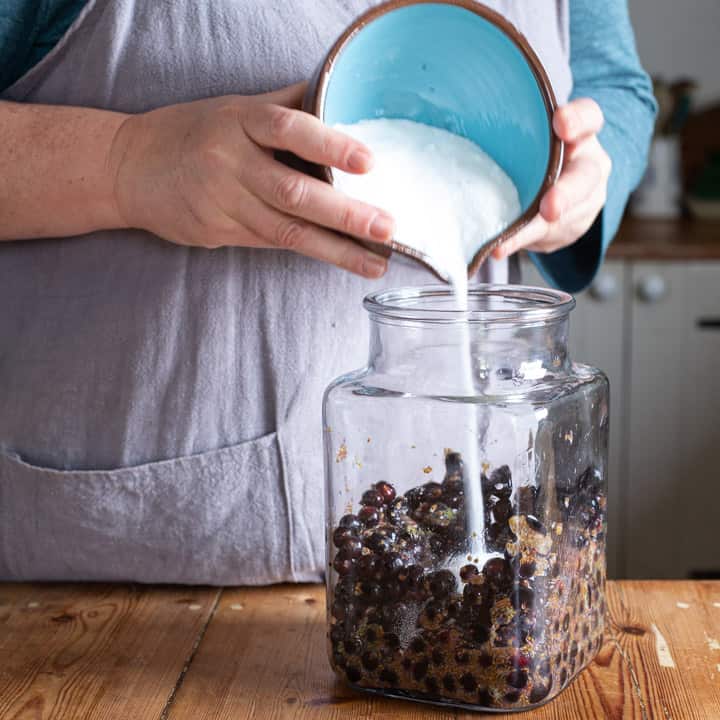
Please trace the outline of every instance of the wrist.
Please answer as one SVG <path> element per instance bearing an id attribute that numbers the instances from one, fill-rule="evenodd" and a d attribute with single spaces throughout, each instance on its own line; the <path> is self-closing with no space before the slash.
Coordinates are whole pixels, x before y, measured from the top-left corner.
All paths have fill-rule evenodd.
<path id="1" fill-rule="evenodd" d="M 110 184 L 110 197 L 109 201 L 116 228 L 142 228 L 142 224 L 139 220 L 133 206 L 132 180 L 135 174 L 133 170 L 133 158 L 136 153 L 140 121 L 140 115 L 125 115 L 117 125 L 108 150 L 107 165 Z"/>
<path id="2" fill-rule="evenodd" d="M 88 115 L 84 133 L 85 139 L 81 152 L 85 153 L 85 167 L 75 171 L 82 173 L 79 184 L 86 185 L 84 192 L 83 224 L 87 225 L 89 230 L 123 229 L 128 227 L 118 209 L 115 194 L 115 173 L 113 161 L 113 150 L 119 130 L 129 116 L 123 113 L 98 111 L 92 117 Z"/>

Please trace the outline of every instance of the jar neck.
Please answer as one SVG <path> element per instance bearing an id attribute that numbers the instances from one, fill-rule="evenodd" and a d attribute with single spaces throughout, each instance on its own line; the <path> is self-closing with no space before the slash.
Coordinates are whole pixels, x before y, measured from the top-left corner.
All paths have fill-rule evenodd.
<path id="1" fill-rule="evenodd" d="M 569 323 L 566 315 L 549 321 L 529 323 L 490 323 L 476 322 L 445 324 L 398 321 L 375 317 L 371 318 L 369 366 L 373 371 L 383 374 L 400 374 L 421 373 L 431 368 L 459 368 L 469 355 L 475 379 L 482 380 L 491 376 L 514 380 L 537 381 L 550 374 L 557 375 L 568 371 L 570 364 L 567 344 Z"/>

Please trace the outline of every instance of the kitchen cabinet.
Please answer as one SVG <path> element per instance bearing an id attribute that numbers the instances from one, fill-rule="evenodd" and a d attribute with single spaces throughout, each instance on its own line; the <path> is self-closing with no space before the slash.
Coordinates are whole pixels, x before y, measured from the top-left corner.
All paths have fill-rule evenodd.
<path id="1" fill-rule="evenodd" d="M 707 574 L 720 571 L 720 467 L 715 451 L 720 449 L 720 263 L 662 263 L 640 262 L 632 266 L 632 292 L 630 327 L 629 405 L 630 419 L 627 438 L 627 486 L 624 504 L 626 575 L 635 578 L 667 578 L 687 576 L 694 573 Z"/>
<path id="2" fill-rule="evenodd" d="M 610 577 L 657 578 L 707 577 L 720 575 L 720 467 L 712 451 L 720 446 L 720 260 L 655 262 L 643 260 L 609 259 L 591 289 L 577 296 L 577 307 L 571 316 L 571 349 L 574 359 L 604 369 L 611 382 L 611 432 L 610 436 L 608 565 Z M 523 283 L 545 285 L 529 261 L 523 260 Z"/>

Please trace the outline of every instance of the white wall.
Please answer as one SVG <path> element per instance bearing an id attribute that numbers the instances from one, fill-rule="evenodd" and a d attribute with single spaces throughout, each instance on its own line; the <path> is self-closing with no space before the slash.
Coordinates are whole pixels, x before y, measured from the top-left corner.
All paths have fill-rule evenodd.
<path id="1" fill-rule="evenodd" d="M 673 79 L 679 76 L 689 76 L 699 81 L 698 106 L 720 101 L 720 0 L 628 0 L 635 29 L 639 53 L 644 65 L 650 74 L 663 76 L 667 79 Z"/>

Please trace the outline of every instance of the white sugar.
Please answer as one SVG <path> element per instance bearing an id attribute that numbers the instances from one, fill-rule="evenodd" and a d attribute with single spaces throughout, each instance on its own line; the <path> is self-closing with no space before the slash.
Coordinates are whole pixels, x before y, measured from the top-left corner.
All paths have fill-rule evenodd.
<path id="1" fill-rule="evenodd" d="M 520 214 L 520 202 L 514 183 L 501 168 L 472 141 L 441 129 L 406 120 L 384 118 L 362 121 L 352 125 L 336 125 L 335 128 L 362 142 L 372 150 L 375 162 L 373 169 L 365 175 L 354 175 L 334 170 L 335 187 L 349 195 L 388 211 L 396 220 L 395 240 L 423 252 L 432 259 L 432 266 L 448 276 L 456 289 L 459 303 L 464 303 L 467 291 L 467 266 L 480 246 L 510 225 Z"/>
<path id="2" fill-rule="evenodd" d="M 433 267 L 448 277 L 453 286 L 458 309 L 468 310 L 468 284 L 467 267 L 481 245 L 501 232 L 520 216 L 521 208 L 518 193 L 512 181 L 498 165 L 473 142 L 444 130 L 406 120 L 376 119 L 334 127 L 362 142 L 373 152 L 375 163 L 372 171 L 363 175 L 353 175 L 334 170 L 335 187 L 348 195 L 386 210 L 396 221 L 395 241 L 425 253 Z M 467 442 L 458 447 L 465 461 L 465 493 L 469 542 L 467 553 L 479 559 L 480 567 L 490 555 L 484 549 L 484 507 L 480 482 L 481 470 L 478 448 L 479 428 L 475 405 L 467 404 Z M 468 397 L 475 395 L 475 387 L 469 326 L 463 326 L 461 357 L 462 391 Z M 468 561 L 464 553 L 451 561 L 455 574 Z"/>

